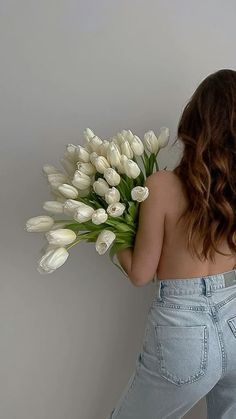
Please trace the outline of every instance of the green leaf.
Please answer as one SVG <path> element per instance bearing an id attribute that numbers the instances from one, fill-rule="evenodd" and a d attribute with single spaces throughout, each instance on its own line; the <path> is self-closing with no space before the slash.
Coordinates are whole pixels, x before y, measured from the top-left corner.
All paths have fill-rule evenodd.
<path id="1" fill-rule="evenodd" d="M 136 201 L 137 202 L 131 201 L 130 200 L 128 210 L 128 214 L 132 217 L 133 221 L 135 221 L 137 217 L 138 213 L 138 211 L 139 203 Z"/>

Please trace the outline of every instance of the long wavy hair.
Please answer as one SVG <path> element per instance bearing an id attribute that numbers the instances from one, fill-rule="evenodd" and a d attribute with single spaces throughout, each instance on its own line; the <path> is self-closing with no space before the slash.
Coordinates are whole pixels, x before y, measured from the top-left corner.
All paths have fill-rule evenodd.
<path id="1" fill-rule="evenodd" d="M 218 247 L 222 240 L 226 238 L 231 251 L 236 254 L 236 126 L 236 71 L 229 69 L 222 69 L 211 74 L 202 81 L 193 94 L 184 109 L 179 121 L 176 139 L 173 145 L 178 141 L 182 142 L 183 148 L 183 154 L 178 164 L 173 171 L 181 180 L 188 199 L 188 206 L 178 219 L 177 224 L 183 219 L 187 234 L 187 246 L 191 253 L 196 255 L 201 260 L 207 259 L 214 260 L 214 252 L 227 256 L 231 254 L 221 252 Z M 197 246 L 200 242 L 202 251 L 198 252 Z"/>

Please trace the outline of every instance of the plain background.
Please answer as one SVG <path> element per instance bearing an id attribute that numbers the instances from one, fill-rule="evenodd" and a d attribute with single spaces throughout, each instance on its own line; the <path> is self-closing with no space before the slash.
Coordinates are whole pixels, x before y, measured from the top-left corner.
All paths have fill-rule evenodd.
<path id="1" fill-rule="evenodd" d="M 222 68 L 235 68 L 236 4 L 234 0 L 179 1 L 153 0 L 140 1 L 130 0 L 94 0 L 74 1 L 50 0 L 32 1 L 0 0 L 1 93 L 0 97 L 1 143 L 0 163 L 1 185 L 1 208 L 0 357 L 0 419 L 104 419 L 115 405 L 134 367 L 134 361 L 141 345 L 147 312 L 154 292 L 153 284 L 139 288 L 133 286 L 109 260 L 107 255 L 99 256 L 91 243 L 84 243 L 71 249 L 68 261 L 52 275 L 41 276 L 35 269 L 40 249 L 45 242 L 42 234 L 24 232 L 24 224 L 28 218 L 46 213 L 42 208 L 44 201 L 50 199 L 47 183 L 41 172 L 42 166 L 47 163 L 61 167 L 59 161 L 68 143 L 83 144 L 83 130 L 89 126 L 100 138 L 108 138 L 123 129 L 130 129 L 141 138 L 146 130 L 153 129 L 157 134 L 160 126 L 169 126 L 171 134 L 169 146 L 160 152 L 158 160 L 161 170 L 166 164 L 169 171 L 175 166 L 180 151 L 179 147 L 169 148 L 175 138 L 177 125 L 182 109 L 200 81 L 209 74 Z M 201 400 L 184 418 L 205 418 L 205 401 Z"/>

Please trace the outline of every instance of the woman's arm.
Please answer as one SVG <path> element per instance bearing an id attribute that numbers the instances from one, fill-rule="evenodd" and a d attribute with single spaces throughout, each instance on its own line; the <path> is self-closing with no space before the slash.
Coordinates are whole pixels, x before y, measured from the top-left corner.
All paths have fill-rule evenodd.
<path id="1" fill-rule="evenodd" d="M 164 236 L 164 228 L 165 216 L 167 207 L 166 200 L 168 185 L 169 172 L 163 170 L 154 173 L 146 178 L 145 184 L 149 189 L 149 195 L 146 200 L 139 204 L 138 229 L 135 238 L 134 248 L 120 249 L 116 254 L 120 264 L 127 274 L 132 283 L 137 286 L 141 286 L 145 285 L 152 280 L 155 275 L 158 265 L 162 248 Z"/>

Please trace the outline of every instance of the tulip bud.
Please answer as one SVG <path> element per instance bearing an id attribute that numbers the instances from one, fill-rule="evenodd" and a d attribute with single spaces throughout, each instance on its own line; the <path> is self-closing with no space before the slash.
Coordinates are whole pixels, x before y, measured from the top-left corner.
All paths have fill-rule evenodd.
<path id="1" fill-rule="evenodd" d="M 95 136 L 94 132 L 89 128 L 86 128 L 83 132 L 83 133 L 85 140 L 89 140 L 88 141 Z"/>
<path id="2" fill-rule="evenodd" d="M 102 178 L 98 178 L 93 184 L 93 188 L 96 194 L 101 195 L 99 196 L 104 196 L 106 192 L 107 192 L 109 188 L 109 184 Z"/>
<path id="3" fill-rule="evenodd" d="M 124 161 L 124 167 L 126 175 L 131 178 L 135 178 L 139 175 L 141 171 L 139 167 L 133 160 L 129 159 Z"/>
<path id="4" fill-rule="evenodd" d="M 125 173 L 125 171 L 124 162 L 128 160 L 128 158 L 125 154 L 121 154 L 120 161 L 116 168 L 119 172 L 119 173 L 123 174 L 121 173 Z"/>
<path id="5" fill-rule="evenodd" d="M 84 162 L 86 163 L 90 161 L 90 153 L 85 149 L 86 148 L 80 145 L 78 145 L 77 148 L 77 161 Z"/>
<path id="6" fill-rule="evenodd" d="M 27 220 L 26 224 L 24 229 L 28 232 L 42 232 L 50 230 L 54 223 L 54 219 L 52 217 L 45 215 L 41 215 L 43 216 L 39 216 L 33 217 Z"/>
<path id="7" fill-rule="evenodd" d="M 98 154 L 107 158 L 107 150 L 109 146 L 110 142 L 111 141 L 105 140 L 102 141 L 104 142 L 100 145 L 99 149 L 99 153 Z"/>
<path id="8" fill-rule="evenodd" d="M 114 186 L 118 185 L 120 182 L 120 176 L 115 169 L 111 168 L 106 168 L 104 172 L 104 176 L 109 185 Z"/>
<path id="9" fill-rule="evenodd" d="M 170 134 L 169 129 L 166 127 L 161 127 L 161 131 L 160 136 L 159 134 L 157 141 L 158 139 L 158 143 L 160 148 L 164 148 L 168 143 Z"/>
<path id="10" fill-rule="evenodd" d="M 73 144 L 67 144 L 66 148 L 65 157 L 69 160 L 74 163 L 77 161 L 77 146 Z"/>
<path id="11" fill-rule="evenodd" d="M 144 152 L 144 147 L 143 143 L 139 137 L 135 135 L 132 139 L 130 143 L 131 149 L 132 149 L 134 154 L 138 156 L 141 156 Z"/>
<path id="12" fill-rule="evenodd" d="M 128 141 L 126 140 L 124 140 L 121 144 L 121 148 L 122 154 L 126 155 L 129 159 L 132 159 L 133 155 L 133 152 L 131 147 Z"/>
<path id="13" fill-rule="evenodd" d="M 43 209 L 45 209 L 47 211 L 51 212 L 55 214 L 59 214 L 64 212 L 63 202 L 53 201 L 45 201 L 43 205 Z"/>
<path id="14" fill-rule="evenodd" d="M 93 151 L 98 153 L 100 147 L 103 142 L 99 137 L 95 135 L 96 136 L 92 137 L 89 141 L 89 144 L 92 150 Z"/>
<path id="15" fill-rule="evenodd" d="M 64 228 L 58 228 L 60 229 L 52 230 L 51 230 L 46 233 L 45 234 L 46 238 L 50 244 L 61 246 L 64 246 L 69 244 L 75 241 L 76 237 L 76 236 L 75 232 L 70 229 Z"/>
<path id="16" fill-rule="evenodd" d="M 117 145 L 113 142 L 111 142 L 108 147 L 107 150 L 107 159 L 111 166 L 115 166 L 116 167 L 120 162 L 120 160 L 121 154 Z"/>
<path id="17" fill-rule="evenodd" d="M 119 131 L 116 136 L 113 138 L 113 142 L 115 142 L 119 148 L 120 150 L 120 154 L 121 152 L 121 151 L 120 147 L 122 143 L 125 139 L 125 138 Z"/>
<path id="18" fill-rule="evenodd" d="M 94 159 L 94 165 L 97 171 L 98 172 L 103 174 L 104 173 L 105 169 L 110 167 L 110 165 L 106 158 L 103 156 L 99 156 Z"/>
<path id="19" fill-rule="evenodd" d="M 64 213 L 68 215 L 73 215 L 76 209 L 83 204 L 81 201 L 79 201 L 72 199 L 67 199 L 64 204 L 63 206 L 64 208 Z"/>
<path id="20" fill-rule="evenodd" d="M 98 236 L 95 245 L 96 250 L 99 254 L 100 255 L 104 254 L 108 249 L 116 237 L 115 233 L 109 230 L 102 230 L 100 234 Z"/>
<path id="21" fill-rule="evenodd" d="M 107 219 L 108 218 L 108 214 L 106 212 L 104 208 L 98 208 L 97 211 L 96 209 L 92 215 L 92 222 L 97 225 L 104 223 Z"/>
<path id="22" fill-rule="evenodd" d="M 132 140 L 133 139 L 134 135 L 131 130 L 122 130 L 121 133 L 124 139 L 128 141 L 130 144 Z"/>
<path id="23" fill-rule="evenodd" d="M 47 251 L 38 262 L 38 265 L 37 269 L 39 273 L 44 274 L 51 273 L 59 267 L 64 264 L 67 259 L 69 255 L 68 251 L 64 247 L 60 247 L 58 248 L 52 249 Z"/>
<path id="24" fill-rule="evenodd" d="M 95 152 L 91 152 L 90 157 L 90 161 L 94 166 L 95 160 L 99 155 L 94 151 Z"/>
<path id="25" fill-rule="evenodd" d="M 106 209 L 108 214 L 113 217 L 118 217 L 122 215 L 125 210 L 125 205 L 123 203 L 119 202 L 115 202 L 115 203 L 108 205 L 107 209 Z"/>
<path id="26" fill-rule="evenodd" d="M 91 182 L 91 178 L 90 177 L 79 170 L 76 170 L 74 174 L 73 181 L 72 179 L 72 184 L 80 189 L 86 189 L 90 186 Z"/>
<path id="27" fill-rule="evenodd" d="M 78 207 L 75 211 L 73 215 L 73 218 L 77 221 L 82 223 L 87 221 L 91 220 L 93 214 L 95 210 L 90 206 L 86 204 L 82 204 L 82 205 Z"/>
<path id="28" fill-rule="evenodd" d="M 144 134 L 144 143 L 147 149 L 150 153 L 153 153 L 155 154 L 159 151 L 160 147 L 157 138 L 152 130 L 150 130 Z"/>
<path id="29" fill-rule="evenodd" d="M 68 180 L 68 176 L 67 176 L 62 173 L 51 173 L 53 174 L 48 174 L 48 181 L 52 188 L 53 188 L 57 189 L 62 183 L 66 183 Z"/>
<path id="30" fill-rule="evenodd" d="M 67 184 L 64 183 L 58 187 L 59 190 L 65 197 L 70 198 L 77 198 L 78 196 L 78 191 L 74 186 Z"/>
<path id="31" fill-rule="evenodd" d="M 105 194 L 105 200 L 108 204 L 112 204 L 116 202 L 119 202 L 120 198 L 120 193 L 118 189 L 114 187 L 110 188 L 109 189 Z"/>
<path id="32" fill-rule="evenodd" d="M 77 162 L 77 166 L 78 170 L 79 170 L 85 174 L 89 176 L 91 176 L 96 173 L 96 170 L 94 166 L 91 162 Z"/>
<path id="33" fill-rule="evenodd" d="M 133 188 L 132 188 L 131 192 L 131 196 L 134 201 L 142 202 L 143 201 L 147 198 L 149 194 L 149 190 L 148 187 L 137 186 Z"/>

